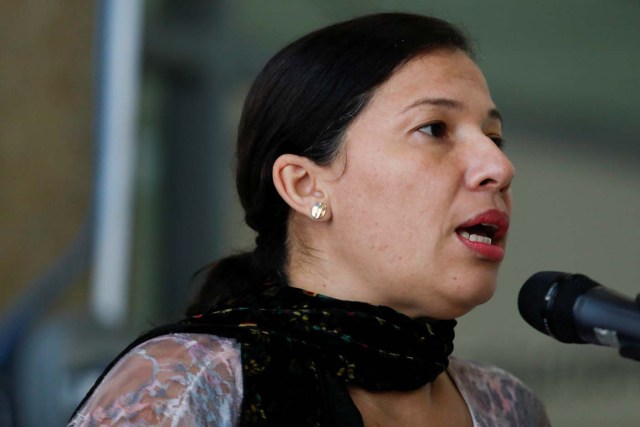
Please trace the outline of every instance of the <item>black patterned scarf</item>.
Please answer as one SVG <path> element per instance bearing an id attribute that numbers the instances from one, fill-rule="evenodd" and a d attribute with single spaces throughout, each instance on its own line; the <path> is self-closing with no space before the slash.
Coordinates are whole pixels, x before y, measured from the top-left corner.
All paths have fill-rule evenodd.
<path id="1" fill-rule="evenodd" d="M 453 344 L 455 321 L 429 321 L 425 319 L 414 320 L 390 308 L 358 302 L 344 301 L 286 286 L 269 286 L 259 293 L 248 293 L 229 301 L 214 311 L 187 319 L 183 323 L 197 329 L 238 339 L 242 344 L 244 395 L 241 425 L 287 425 L 312 426 L 363 425 L 360 417 L 346 391 L 346 386 L 351 385 L 377 391 L 388 390 L 406 391 L 416 389 L 432 381 L 446 369 Z"/>
<path id="2" fill-rule="evenodd" d="M 155 329 L 141 337 L 127 349 L 158 335 L 180 332 L 204 333 L 233 338 L 240 342 L 242 350 L 243 394 L 241 426 L 363 426 L 362 419 L 348 394 L 347 386 L 355 386 L 374 391 L 396 390 L 401 391 L 413 390 L 431 382 L 446 369 L 453 346 L 455 320 L 441 321 L 411 318 L 387 307 L 336 299 L 283 285 L 271 285 L 258 292 L 248 292 L 225 302 L 209 312 L 194 316 L 172 325 Z"/>

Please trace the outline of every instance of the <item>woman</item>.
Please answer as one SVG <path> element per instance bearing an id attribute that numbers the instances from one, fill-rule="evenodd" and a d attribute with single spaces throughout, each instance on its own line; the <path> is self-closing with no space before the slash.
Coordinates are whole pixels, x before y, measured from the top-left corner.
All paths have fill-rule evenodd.
<path id="1" fill-rule="evenodd" d="M 119 356 L 83 402 L 71 425 L 146 425 L 444 426 L 549 425 L 541 404 L 517 379 L 500 370 L 451 357 L 455 319 L 488 300 L 494 292 L 498 267 L 503 258 L 511 208 L 510 184 L 515 170 L 502 151 L 502 121 L 465 37 L 455 27 L 438 19 L 406 14 L 377 14 L 319 29 L 284 48 L 262 69 L 247 98 L 239 128 L 237 185 L 248 225 L 257 232 L 256 250 L 214 262 L 203 289 L 184 321 L 146 333 Z"/>

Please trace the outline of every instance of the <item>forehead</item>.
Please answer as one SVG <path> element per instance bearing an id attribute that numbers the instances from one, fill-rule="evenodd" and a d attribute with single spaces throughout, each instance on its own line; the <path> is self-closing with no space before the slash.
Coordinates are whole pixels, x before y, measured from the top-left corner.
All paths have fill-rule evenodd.
<path id="1" fill-rule="evenodd" d="M 371 104 L 385 104 L 385 108 L 398 104 L 407 106 L 419 99 L 427 96 L 431 97 L 452 99 L 464 104 L 468 101 L 479 104 L 478 107 L 490 109 L 494 107 L 485 78 L 475 62 L 465 53 L 459 50 L 436 50 L 413 58 L 393 73 L 390 78 L 377 89 L 372 98 Z"/>

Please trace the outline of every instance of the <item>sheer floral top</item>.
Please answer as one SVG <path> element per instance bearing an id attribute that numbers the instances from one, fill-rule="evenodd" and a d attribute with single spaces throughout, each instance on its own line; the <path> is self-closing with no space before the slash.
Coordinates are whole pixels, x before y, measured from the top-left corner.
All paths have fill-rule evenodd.
<path id="1" fill-rule="evenodd" d="M 243 394 L 242 381 L 241 347 L 236 340 L 204 334 L 178 333 L 157 337 L 141 344 L 121 359 L 105 377 L 101 384 L 72 420 L 68 426 L 159 426 L 192 427 L 209 426 L 230 427 L 238 425 Z M 549 420 L 541 403 L 518 379 L 498 368 L 451 357 L 447 371 L 463 396 L 472 417 L 474 427 L 495 426 L 550 426 Z"/>

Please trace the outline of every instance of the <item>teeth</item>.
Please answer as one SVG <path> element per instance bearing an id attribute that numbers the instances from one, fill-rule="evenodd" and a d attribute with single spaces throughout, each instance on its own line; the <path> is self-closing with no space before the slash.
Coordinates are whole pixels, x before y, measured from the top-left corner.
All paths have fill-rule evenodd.
<path id="1" fill-rule="evenodd" d="M 492 243 L 492 239 L 488 237 L 482 236 L 475 234 L 471 234 L 465 231 L 464 231 L 460 233 L 462 237 L 472 242 L 480 242 L 486 244 L 490 244 Z"/>

